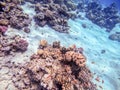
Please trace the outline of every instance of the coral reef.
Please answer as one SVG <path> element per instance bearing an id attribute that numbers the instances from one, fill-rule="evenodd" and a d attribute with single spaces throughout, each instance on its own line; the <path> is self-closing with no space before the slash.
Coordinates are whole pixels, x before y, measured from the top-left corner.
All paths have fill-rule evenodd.
<path id="1" fill-rule="evenodd" d="M 17 52 L 23 52 L 27 50 L 28 44 L 26 40 L 22 39 L 19 35 L 11 36 L 11 37 L 0 35 L 0 57 L 4 57 L 4 55 L 14 54 L 12 53 Z"/>
<path id="2" fill-rule="evenodd" d="M 76 6 L 77 7 L 73 1 L 71 0 L 69 0 L 69 2 L 66 0 L 39 0 L 41 1 L 37 0 L 33 1 L 31 0 L 27 0 L 27 1 L 35 4 L 35 8 L 36 14 L 34 17 L 36 24 L 37 24 L 42 27 L 46 25 L 47 25 L 59 32 L 68 33 L 69 28 L 68 24 L 67 20 L 68 22 L 68 19 L 73 17 L 73 13 L 70 11 L 72 11 L 76 10 Z"/>
<path id="3" fill-rule="evenodd" d="M 35 10 L 37 14 L 34 16 L 36 23 L 41 26 L 45 26 L 47 24 L 48 25 L 57 31 L 62 32 L 68 32 L 69 27 L 67 21 L 70 16 L 67 12 L 69 12 L 65 9 L 67 8 L 63 6 L 61 6 L 58 4 L 51 3 L 49 4 L 43 4 L 37 3 L 35 6 Z"/>
<path id="4" fill-rule="evenodd" d="M 117 23 L 120 23 L 120 16 L 118 14 L 117 8 L 116 7 L 114 3 L 113 3 L 109 6 L 105 8 L 102 8 L 102 6 L 96 2 L 92 2 L 88 4 L 86 8 L 87 8 L 86 11 L 86 17 L 92 21 L 94 23 L 102 27 L 106 27 L 104 28 L 111 29 L 109 31 L 113 29 Z"/>
<path id="5" fill-rule="evenodd" d="M 92 76 L 92 75 L 89 69 L 85 66 L 86 59 L 84 55 L 78 52 L 77 53 L 77 48 L 67 48 L 60 46 L 60 42 L 54 42 L 53 45 L 44 44 L 48 42 L 44 40 L 41 40 L 40 43 L 40 47 L 38 50 L 37 54 L 33 54 L 31 57 L 30 61 L 28 62 L 24 65 L 19 67 L 20 70 L 13 70 L 16 71 L 13 76 L 12 80 L 15 86 L 20 90 L 96 90 L 96 86 L 91 82 Z M 41 47 L 42 45 L 42 49 Z M 46 47 L 43 47 L 44 46 Z"/>
<path id="6" fill-rule="evenodd" d="M 31 21 L 30 20 L 28 15 L 24 13 L 23 12 L 23 11 L 19 4 L 21 4 L 19 3 L 23 1 L 21 0 L 7 0 L 3 1 L 0 1 L 1 10 L 0 11 L 0 25 L 8 26 L 9 25 L 14 28 L 19 29 L 21 29 L 29 25 Z"/>

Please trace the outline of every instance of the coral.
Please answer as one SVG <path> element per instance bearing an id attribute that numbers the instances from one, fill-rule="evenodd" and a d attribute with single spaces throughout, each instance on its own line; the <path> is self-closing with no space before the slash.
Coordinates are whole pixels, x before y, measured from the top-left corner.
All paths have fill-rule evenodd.
<path id="1" fill-rule="evenodd" d="M 40 27 L 44 27 L 46 25 L 50 26 L 50 27 L 59 32 L 64 33 L 68 33 L 68 31 L 70 27 L 69 28 L 68 23 L 67 21 L 74 16 L 72 16 L 73 14 L 73 12 L 70 12 L 76 10 L 77 8 L 76 4 L 71 0 L 69 2 L 65 0 L 39 0 L 41 1 L 37 0 L 33 0 L 35 1 L 29 0 L 26 1 L 33 3 L 32 4 L 34 3 L 36 14 L 35 16 L 34 14 L 34 19 L 37 25 L 42 26 Z M 75 14 L 74 15 L 75 17 Z"/>
<path id="2" fill-rule="evenodd" d="M 72 15 L 70 11 L 68 11 L 68 7 L 71 8 L 72 8 L 75 6 L 71 3 L 69 3 L 67 8 L 66 4 L 60 5 L 62 4 L 58 4 L 58 1 L 55 1 L 51 3 L 47 3 L 49 2 L 45 3 L 44 1 L 40 1 L 36 3 L 35 6 L 36 15 L 34 17 L 36 24 L 39 24 L 37 25 L 44 27 L 42 26 L 48 25 L 52 28 L 59 32 L 66 33 L 68 33 L 69 28 L 68 24 L 67 20 L 68 22 L 68 20 L 71 16 Z M 59 1 L 61 2 L 65 3 L 63 1 Z"/>
<path id="3" fill-rule="evenodd" d="M 60 48 L 60 42 L 55 41 L 54 43 L 53 41 L 53 48 Z"/>
<path id="4" fill-rule="evenodd" d="M 86 9 L 87 7 L 86 12 L 86 17 L 92 21 L 94 23 L 102 27 L 104 27 L 111 30 L 108 31 L 110 31 L 114 28 L 117 23 L 120 23 L 120 16 L 118 14 L 117 7 L 116 9 L 115 3 L 113 3 L 109 6 L 104 8 L 101 6 L 96 2 L 91 2 L 87 5 Z"/>
<path id="5" fill-rule="evenodd" d="M 5 26 L 1 26 L 0 24 L 0 31 L 1 33 L 5 33 L 6 32 L 8 28 Z"/>
<path id="6" fill-rule="evenodd" d="M 15 72 L 18 73 L 14 75 L 12 79 L 16 87 L 17 88 L 21 90 L 42 90 L 96 90 L 96 89 L 95 85 L 91 82 L 92 75 L 88 68 L 86 67 L 85 63 L 86 61 L 84 55 L 73 50 L 69 51 L 67 48 L 63 47 L 60 46 L 60 43 L 54 45 L 58 47 L 54 47 L 53 45 L 48 45 L 47 43 L 46 47 L 42 48 L 39 48 L 37 54 L 33 54 L 30 59 L 31 60 L 21 67 L 20 68 L 19 72 Z M 54 43 L 59 43 L 55 41 Z M 45 41 L 46 42 L 45 40 L 41 40 L 41 41 Z"/>
<path id="7" fill-rule="evenodd" d="M 9 23 L 10 22 L 6 19 L 0 19 L 0 25 L 2 25 L 7 26 Z"/>
<path id="8" fill-rule="evenodd" d="M 15 43 L 13 43 L 13 46 L 16 50 L 21 51 L 23 52 L 27 50 L 28 44 L 28 42 L 26 40 L 22 39 L 18 39 L 18 41 L 17 39 Z"/>
<path id="9" fill-rule="evenodd" d="M 73 4 L 73 1 L 69 1 L 65 0 L 65 3 L 68 8 L 69 9 L 74 10 L 72 11 L 76 10 L 77 7 L 74 2 Z"/>
<path id="10" fill-rule="evenodd" d="M 5 55 L 9 55 L 16 52 L 23 52 L 27 50 L 28 45 L 27 41 L 22 38 L 19 36 L 18 35 L 9 37 L 7 36 L 0 35 L 0 57 L 4 57 Z"/>
<path id="11" fill-rule="evenodd" d="M 80 66 L 80 67 L 84 66 L 86 61 L 85 57 L 81 54 L 73 51 L 70 51 L 66 52 L 65 56 L 65 60 L 69 61 L 70 63 L 72 61 L 76 63 L 76 65 Z"/>
<path id="12" fill-rule="evenodd" d="M 47 45 L 47 41 L 45 40 L 41 40 L 40 43 L 41 48 L 42 47 L 46 47 Z"/>
<path id="13" fill-rule="evenodd" d="M 11 1 L 7 0 L 6 1 L 2 2 L 4 1 L 0 1 L 0 6 L 1 4 L 0 8 L 3 10 L 0 10 L 0 25 L 8 26 L 9 25 L 14 28 L 19 29 L 21 29 L 28 26 L 30 24 L 31 20 L 30 20 L 28 15 L 24 13 L 23 12 L 23 11 L 19 4 L 24 0 L 9 0 Z"/>

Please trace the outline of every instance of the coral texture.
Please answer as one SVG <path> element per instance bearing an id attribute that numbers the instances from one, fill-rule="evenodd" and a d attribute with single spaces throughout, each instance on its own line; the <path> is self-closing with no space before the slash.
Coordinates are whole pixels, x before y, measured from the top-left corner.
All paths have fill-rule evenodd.
<path id="1" fill-rule="evenodd" d="M 90 71 L 86 66 L 85 64 L 86 60 L 85 56 L 81 53 L 77 52 L 77 48 L 73 48 L 71 49 L 60 46 L 60 45 L 60 42 L 55 42 L 54 41 L 53 45 L 46 45 L 48 46 L 44 47 L 43 48 L 44 44 L 40 44 L 40 48 L 38 50 L 37 54 L 33 54 L 31 57 L 30 61 L 25 64 L 21 69 L 18 73 L 14 75 L 14 77 L 13 81 L 16 87 L 21 90 L 96 90 L 96 89 L 95 85 L 91 82 L 92 76 L 91 72 Z M 42 40 L 40 41 L 42 42 L 46 42 L 48 41 Z M 54 45 L 55 43 L 59 43 L 59 44 L 56 44 L 56 47 L 54 47 Z M 42 49 L 41 47 L 42 45 Z"/>
<path id="2" fill-rule="evenodd" d="M 29 25 L 31 21 L 29 18 L 29 16 L 27 14 L 23 13 L 23 11 L 19 4 L 24 0 L 3 0 L 5 1 L 0 1 L 0 8 L 1 6 L 0 15 L 0 25 L 6 26 L 11 25 L 11 27 L 18 29 L 21 29 Z"/>
<path id="3" fill-rule="evenodd" d="M 0 24 L 0 33 L 5 33 L 7 31 L 8 27 L 4 26 L 1 26 Z"/>
<path id="4" fill-rule="evenodd" d="M 105 8 L 103 8 L 96 2 L 92 2 L 88 4 L 86 8 L 87 8 L 86 13 L 86 17 L 92 21 L 94 23 L 102 27 L 104 27 L 108 29 L 111 29 L 108 31 L 112 30 L 118 22 L 119 24 L 120 22 L 120 15 L 119 17 L 118 12 L 114 3 L 113 3 L 109 6 Z"/>
<path id="5" fill-rule="evenodd" d="M 67 2 L 66 0 L 42 0 L 40 1 L 36 0 L 35 2 L 34 0 L 35 6 L 36 15 L 34 17 L 36 24 L 37 24 L 42 27 L 46 25 L 47 25 L 59 32 L 69 33 L 68 32 L 69 28 L 68 23 L 67 21 L 69 21 L 67 20 L 73 16 L 71 12 L 69 11 L 76 10 L 76 5 L 71 1 Z M 29 1 L 31 2 L 31 0 L 26 0 Z"/>
<path id="6" fill-rule="evenodd" d="M 18 35 L 9 37 L 7 36 L 0 35 L 0 58 L 2 55 L 2 57 L 7 55 L 12 54 L 15 52 L 19 52 L 17 51 L 22 52 L 23 52 L 27 50 L 28 44 L 29 43 Z"/>

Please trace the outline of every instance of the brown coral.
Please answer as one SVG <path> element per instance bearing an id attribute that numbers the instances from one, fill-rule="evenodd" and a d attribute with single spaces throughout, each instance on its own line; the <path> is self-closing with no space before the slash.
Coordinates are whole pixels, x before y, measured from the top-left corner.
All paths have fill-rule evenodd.
<path id="1" fill-rule="evenodd" d="M 45 47 L 47 46 L 47 41 L 45 40 L 41 40 L 40 42 L 40 46 Z"/>
<path id="2" fill-rule="evenodd" d="M 73 51 L 70 51 L 66 52 L 65 56 L 65 60 L 69 61 L 73 61 L 74 62 L 78 65 L 80 66 L 84 66 L 86 61 L 84 56 L 81 54 Z"/>
<path id="3" fill-rule="evenodd" d="M 10 22 L 6 19 L 0 19 L 0 25 L 2 25 L 7 26 L 9 23 Z"/>
<path id="4" fill-rule="evenodd" d="M 31 60 L 27 63 L 25 65 L 23 71 L 23 73 L 18 73 L 17 76 L 15 76 L 17 79 L 21 77 L 20 82 L 22 84 L 15 83 L 16 86 L 21 90 L 32 90 L 30 89 L 37 90 L 96 90 L 96 89 L 94 85 L 91 81 L 92 74 L 91 74 L 89 70 L 85 65 L 85 57 L 80 53 L 73 51 L 75 50 L 70 51 L 62 47 L 61 46 L 56 48 L 55 48 L 52 46 L 47 44 L 47 46 L 38 50 L 37 54 L 35 54 L 31 56 Z M 61 48 L 63 48 L 65 50 L 64 54 Z M 60 45 L 60 43 L 58 44 Z"/>

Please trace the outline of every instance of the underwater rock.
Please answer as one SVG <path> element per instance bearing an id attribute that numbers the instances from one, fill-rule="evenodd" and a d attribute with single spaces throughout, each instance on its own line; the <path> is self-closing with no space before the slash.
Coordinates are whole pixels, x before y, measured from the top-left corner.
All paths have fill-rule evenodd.
<path id="1" fill-rule="evenodd" d="M 23 14 L 19 15 L 21 16 L 14 16 L 10 18 L 10 24 L 13 28 L 20 29 L 24 28 L 25 27 L 29 26 L 30 22 L 30 20 L 28 16 L 29 15 Z"/>
<path id="2" fill-rule="evenodd" d="M 59 25 L 55 25 L 57 26 L 53 26 L 52 28 L 59 32 L 64 33 L 68 33 L 68 31 L 69 27 L 63 27 Z"/>
<path id="3" fill-rule="evenodd" d="M 107 50 L 101 50 L 101 54 L 104 54 L 106 51 Z"/>
<path id="4" fill-rule="evenodd" d="M 56 48 L 53 48 L 53 46 L 47 44 L 47 46 L 41 49 L 42 48 L 39 48 L 37 54 L 33 54 L 31 57 L 30 61 L 21 66 L 18 65 L 16 69 L 17 69 L 17 71 L 15 75 L 14 74 L 12 80 L 14 83 L 15 87 L 21 90 L 25 89 L 28 90 L 60 90 L 58 89 L 65 90 L 96 90 L 96 86 L 91 82 L 92 78 L 92 75 L 90 71 L 86 66 L 85 64 L 86 60 L 85 56 L 83 54 L 73 51 L 67 51 L 63 54 L 61 51 L 61 46 Z M 46 42 L 45 40 L 41 40 L 41 41 L 45 41 Z M 56 43 L 58 42 L 53 42 Z M 65 51 L 65 46 L 64 49 Z M 83 61 L 85 62 L 80 62 Z"/>
<path id="5" fill-rule="evenodd" d="M 42 27 L 46 25 L 48 23 L 46 22 L 48 21 L 44 20 L 45 16 L 44 13 L 39 13 L 34 16 L 35 21 L 38 25 Z"/>
<path id="6" fill-rule="evenodd" d="M 110 35 L 109 38 L 111 40 L 117 41 L 120 42 L 120 32 L 116 32 L 116 33 Z"/>
<path id="7" fill-rule="evenodd" d="M 87 28 L 86 24 L 82 24 L 83 29 L 84 28 Z"/>
<path id="8" fill-rule="evenodd" d="M 29 33 L 30 33 L 30 28 L 26 27 L 24 28 L 24 32 Z"/>

